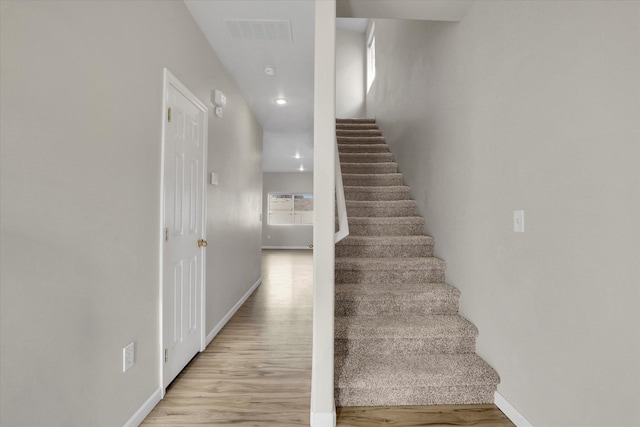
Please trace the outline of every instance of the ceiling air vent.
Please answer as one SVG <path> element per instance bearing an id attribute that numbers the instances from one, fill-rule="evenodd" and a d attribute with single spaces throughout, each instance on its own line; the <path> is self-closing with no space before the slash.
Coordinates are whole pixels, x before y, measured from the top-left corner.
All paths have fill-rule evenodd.
<path id="1" fill-rule="evenodd" d="M 291 21 L 287 20 L 226 20 L 226 26 L 232 38 L 237 40 L 254 41 L 292 41 Z"/>

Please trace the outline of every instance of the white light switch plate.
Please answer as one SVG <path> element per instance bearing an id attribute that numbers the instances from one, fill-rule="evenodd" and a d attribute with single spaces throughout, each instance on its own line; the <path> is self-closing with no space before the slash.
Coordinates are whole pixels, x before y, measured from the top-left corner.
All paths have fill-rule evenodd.
<path id="1" fill-rule="evenodd" d="M 135 343 L 133 342 L 123 348 L 123 372 L 125 372 L 133 366 L 135 362 Z"/>
<path id="2" fill-rule="evenodd" d="M 513 214 L 514 232 L 524 232 L 524 211 L 522 210 L 515 210 Z"/>
<path id="3" fill-rule="evenodd" d="M 219 184 L 219 178 L 218 174 L 214 172 L 210 172 L 210 184 L 216 186 Z"/>

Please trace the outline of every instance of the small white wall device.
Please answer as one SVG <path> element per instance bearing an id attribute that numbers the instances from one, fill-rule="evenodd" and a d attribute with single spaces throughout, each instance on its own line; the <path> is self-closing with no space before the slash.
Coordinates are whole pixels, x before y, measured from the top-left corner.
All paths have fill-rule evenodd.
<path id="1" fill-rule="evenodd" d="M 226 97 L 222 91 L 216 89 L 212 91 L 212 103 L 216 106 L 221 107 L 225 107 L 226 105 Z"/>
<path id="2" fill-rule="evenodd" d="M 211 101 L 215 107 L 215 113 L 218 117 L 222 117 L 223 113 L 223 109 L 226 105 L 227 100 L 226 97 L 222 91 L 216 89 L 211 91 Z"/>
<path id="3" fill-rule="evenodd" d="M 217 186 L 219 183 L 219 178 L 218 174 L 214 172 L 210 172 L 209 176 L 210 178 L 209 183 L 212 185 Z"/>

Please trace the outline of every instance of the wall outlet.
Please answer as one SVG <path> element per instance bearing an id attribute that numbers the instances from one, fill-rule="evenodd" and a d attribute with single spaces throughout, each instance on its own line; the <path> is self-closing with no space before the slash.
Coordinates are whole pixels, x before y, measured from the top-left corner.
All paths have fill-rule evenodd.
<path id="1" fill-rule="evenodd" d="M 123 348 L 123 372 L 125 372 L 132 367 L 135 363 L 135 342 L 131 342 L 130 344 Z"/>
<path id="2" fill-rule="evenodd" d="M 514 232 L 524 232 L 524 211 L 522 210 L 515 210 L 513 214 Z"/>

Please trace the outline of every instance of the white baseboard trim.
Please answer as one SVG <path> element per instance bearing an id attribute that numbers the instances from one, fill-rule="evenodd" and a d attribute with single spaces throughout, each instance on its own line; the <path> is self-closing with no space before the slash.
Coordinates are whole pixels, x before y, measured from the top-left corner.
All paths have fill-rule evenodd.
<path id="1" fill-rule="evenodd" d="M 205 347 L 209 344 L 226 324 L 242 305 L 251 295 L 255 290 L 262 282 L 262 278 L 261 276 L 243 296 L 231 309 L 219 323 L 207 334 L 206 339 L 206 343 Z"/>
<path id="2" fill-rule="evenodd" d="M 138 427 L 148 415 L 160 401 L 162 398 L 162 389 L 158 387 L 152 394 L 143 404 L 125 423 L 122 427 Z"/>
<path id="3" fill-rule="evenodd" d="M 533 427 L 533 425 L 526 420 L 501 394 L 496 391 L 494 395 L 494 402 L 497 407 L 518 427 Z"/>
<path id="4" fill-rule="evenodd" d="M 336 427 L 336 414 L 335 410 L 331 413 L 316 413 L 311 410 L 310 417 L 310 427 Z"/>
<path id="5" fill-rule="evenodd" d="M 307 246 L 262 246 L 262 249 L 284 249 L 307 250 L 312 250 L 312 248 L 310 248 Z"/>

